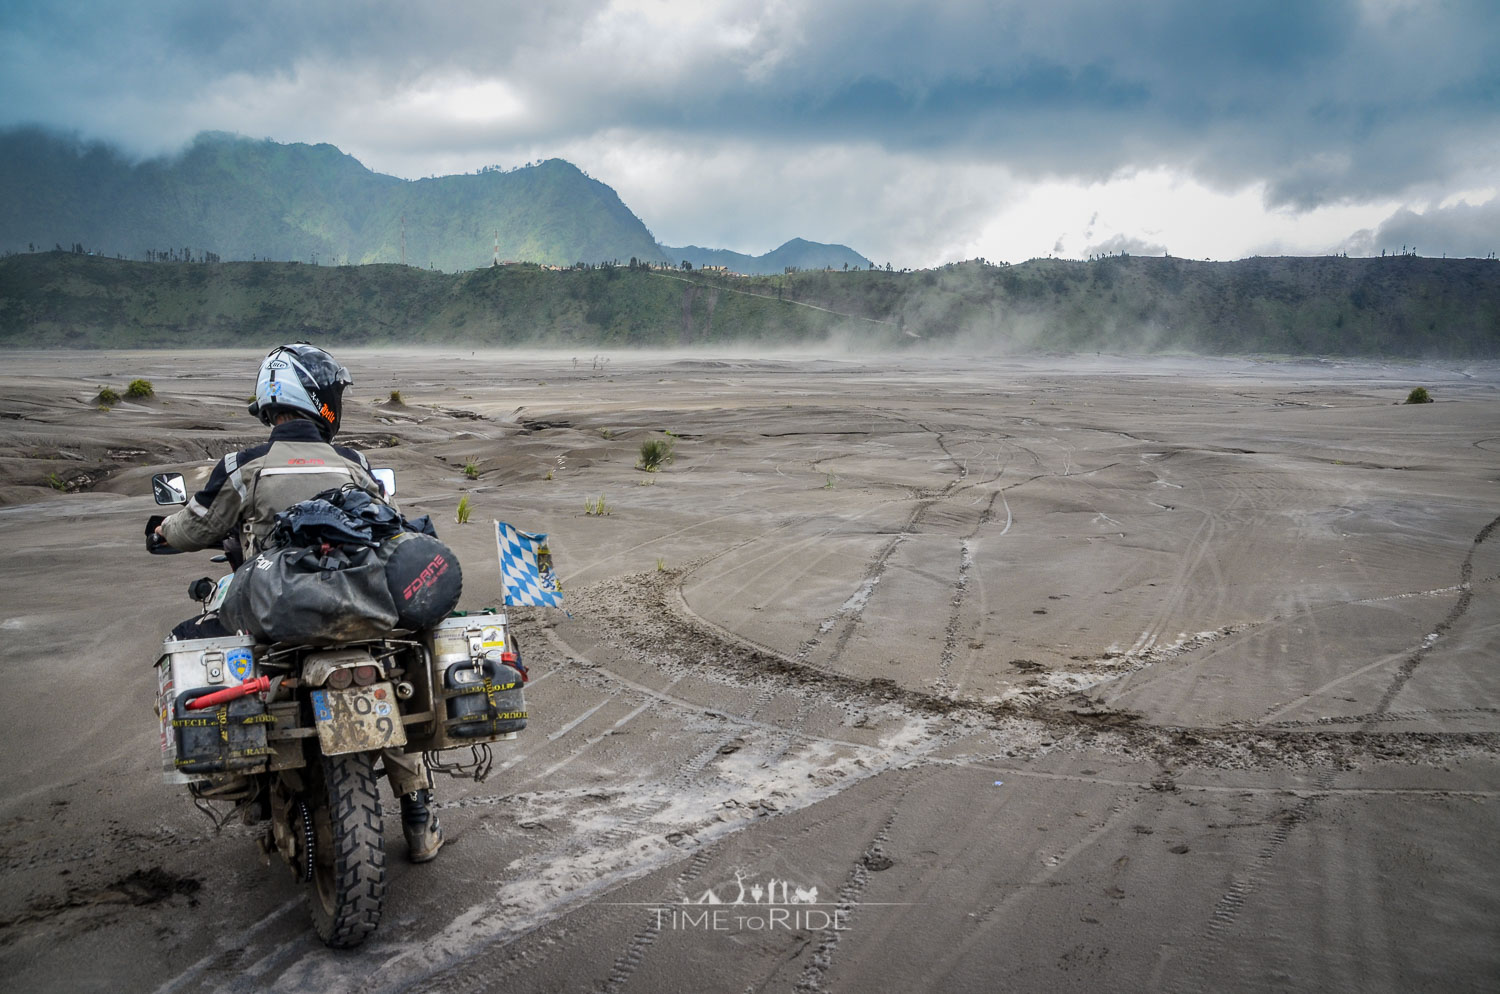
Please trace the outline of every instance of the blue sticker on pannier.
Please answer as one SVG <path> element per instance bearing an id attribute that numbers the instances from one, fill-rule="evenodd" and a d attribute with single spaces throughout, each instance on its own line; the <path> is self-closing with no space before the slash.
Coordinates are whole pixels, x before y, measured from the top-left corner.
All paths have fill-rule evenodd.
<path id="1" fill-rule="evenodd" d="M 226 656 L 226 668 L 228 672 L 235 680 L 243 682 L 252 675 L 254 664 L 252 651 L 245 648 L 238 648 L 229 651 Z"/>

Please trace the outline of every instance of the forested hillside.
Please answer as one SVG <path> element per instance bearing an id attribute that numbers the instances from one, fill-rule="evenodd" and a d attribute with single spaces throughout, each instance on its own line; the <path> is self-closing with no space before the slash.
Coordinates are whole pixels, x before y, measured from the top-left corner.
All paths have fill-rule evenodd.
<path id="1" fill-rule="evenodd" d="M 856 346 L 1031 350 L 1432 357 L 1500 357 L 1500 263 L 1495 260 L 1265 258 L 1218 264 L 1163 258 L 1112 257 L 1090 262 L 1039 260 L 1011 267 L 974 262 L 917 272 L 819 271 L 749 278 L 623 266 L 553 271 L 523 264 L 448 274 L 395 265 L 333 267 L 285 263 L 139 263 L 49 251 L 0 258 L 0 345 L 8 347 L 193 347 L 270 344 L 294 338 L 349 344 L 444 342 L 494 346 L 525 344 L 624 346 L 676 346 L 726 342 L 815 344 L 833 339 Z"/>

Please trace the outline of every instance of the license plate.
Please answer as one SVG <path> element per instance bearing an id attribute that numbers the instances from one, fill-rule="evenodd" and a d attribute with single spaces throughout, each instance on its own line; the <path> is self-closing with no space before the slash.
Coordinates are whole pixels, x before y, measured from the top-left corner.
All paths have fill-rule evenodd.
<path id="1" fill-rule="evenodd" d="M 369 686 L 344 689 L 313 691 L 312 700 L 315 722 L 323 755 L 334 755 L 375 750 L 405 745 L 407 740 L 396 704 L 394 689 L 389 683 L 381 682 Z"/>

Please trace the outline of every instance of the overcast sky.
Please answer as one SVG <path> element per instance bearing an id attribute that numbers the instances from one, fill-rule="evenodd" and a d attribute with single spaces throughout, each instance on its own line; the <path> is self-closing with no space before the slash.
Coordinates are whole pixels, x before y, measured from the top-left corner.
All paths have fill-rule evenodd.
<path id="1" fill-rule="evenodd" d="M 175 151 L 201 129 L 339 146 L 376 171 L 412 178 L 562 156 L 613 188 L 661 241 L 762 253 L 793 237 L 846 244 L 878 262 L 917 268 L 972 257 L 1016 262 L 1052 254 L 1080 259 L 1105 250 L 1230 260 L 1254 254 L 1374 254 L 1414 246 L 1423 255 L 1487 255 L 1500 249 L 1500 0 L 1038 0 L 975 2 L 859 0 L 526 0 L 205 3 L 201 0 L 6 0 L 0 7 L 0 125 L 38 123 L 114 142 L 143 157 Z"/>

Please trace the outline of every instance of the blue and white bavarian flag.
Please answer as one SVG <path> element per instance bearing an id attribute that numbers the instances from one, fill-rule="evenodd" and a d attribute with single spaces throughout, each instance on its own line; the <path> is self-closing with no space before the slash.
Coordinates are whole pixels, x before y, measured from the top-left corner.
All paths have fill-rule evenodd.
<path id="1" fill-rule="evenodd" d="M 546 535 L 525 533 L 508 524 L 496 521 L 499 563 L 503 589 L 502 598 L 504 606 L 529 606 L 562 607 L 562 590 L 554 572 Z"/>

